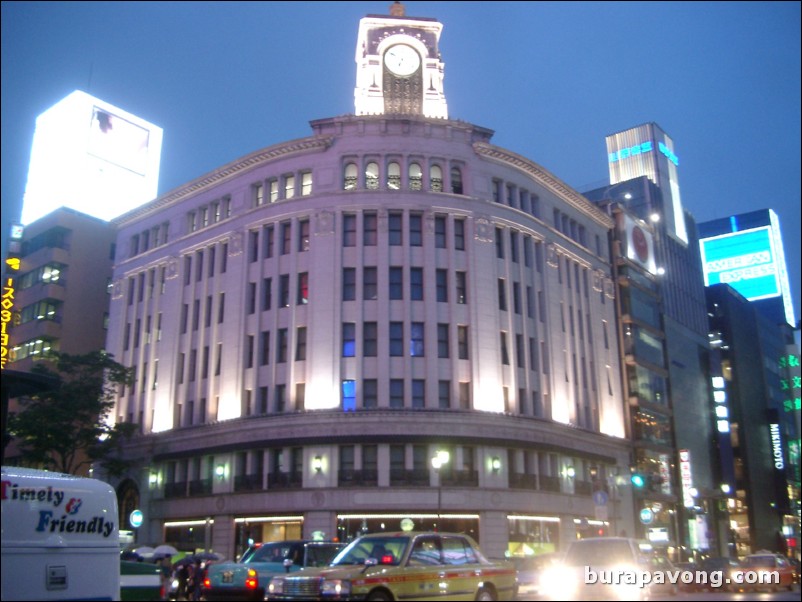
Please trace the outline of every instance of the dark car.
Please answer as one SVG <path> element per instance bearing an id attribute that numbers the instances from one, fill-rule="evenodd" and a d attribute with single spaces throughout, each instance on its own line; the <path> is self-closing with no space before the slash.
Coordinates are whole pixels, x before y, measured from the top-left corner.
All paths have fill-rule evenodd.
<path id="1" fill-rule="evenodd" d="M 518 588 L 519 596 L 540 596 L 542 589 L 540 581 L 546 569 L 557 559 L 558 555 L 550 553 L 519 557 L 515 556 L 508 559 L 516 566 L 518 581 Z"/>
<path id="2" fill-rule="evenodd" d="M 203 596 L 206 600 L 264 600 L 266 586 L 273 576 L 304 570 L 309 568 L 327 566 L 344 545 L 340 543 L 332 542 L 294 540 L 268 543 L 263 544 L 248 555 L 243 555 L 244 561 L 216 563 L 210 566 L 204 583 Z"/>

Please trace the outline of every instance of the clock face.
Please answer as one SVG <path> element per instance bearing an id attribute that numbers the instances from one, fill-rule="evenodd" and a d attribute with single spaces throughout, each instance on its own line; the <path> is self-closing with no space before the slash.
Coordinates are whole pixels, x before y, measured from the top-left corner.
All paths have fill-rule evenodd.
<path id="1" fill-rule="evenodd" d="M 390 47 L 384 54 L 384 62 L 388 69 L 394 74 L 400 76 L 407 76 L 411 75 L 417 71 L 421 62 L 420 55 L 411 46 L 401 44 Z"/>

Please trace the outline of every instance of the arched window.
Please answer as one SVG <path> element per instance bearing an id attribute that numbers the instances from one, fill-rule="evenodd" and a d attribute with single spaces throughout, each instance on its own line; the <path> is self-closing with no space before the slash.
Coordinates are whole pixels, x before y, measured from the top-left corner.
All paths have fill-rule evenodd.
<path id="1" fill-rule="evenodd" d="M 401 178 L 400 165 L 396 162 L 390 162 L 387 167 L 387 185 L 388 189 L 393 190 L 399 190 L 401 186 Z"/>
<path id="2" fill-rule="evenodd" d="M 370 190 L 377 190 L 379 187 L 379 168 L 378 164 L 374 162 L 371 162 L 366 165 L 365 174 L 366 179 L 365 184 L 366 188 Z"/>
<path id="3" fill-rule="evenodd" d="M 417 163 L 411 163 L 409 166 L 409 190 L 422 190 L 422 171 L 420 165 Z"/>
<path id="4" fill-rule="evenodd" d="M 451 184 L 451 192 L 455 194 L 463 194 L 463 187 L 461 170 L 457 167 L 452 167 L 450 172 Z"/>
<path id="5" fill-rule="evenodd" d="M 432 165 L 430 168 L 430 190 L 433 192 L 443 192 L 443 186 L 442 169 L 437 165 Z"/>
<path id="6" fill-rule="evenodd" d="M 356 164 L 352 163 L 348 163 L 345 167 L 344 174 L 344 184 L 343 186 L 345 190 L 356 190 L 358 183 L 358 169 Z"/>

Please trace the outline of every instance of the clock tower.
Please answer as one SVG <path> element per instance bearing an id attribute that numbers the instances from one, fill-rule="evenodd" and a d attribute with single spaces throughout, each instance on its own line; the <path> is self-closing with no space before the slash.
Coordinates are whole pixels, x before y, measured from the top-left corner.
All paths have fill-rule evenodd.
<path id="1" fill-rule="evenodd" d="M 395 2 L 390 7 L 390 15 L 369 15 L 360 20 L 356 52 L 357 72 L 355 94 L 355 115 L 417 115 L 433 118 L 448 119 L 447 106 L 443 88 L 443 75 L 444 65 L 440 58 L 438 44 L 443 25 L 434 19 L 406 17 L 403 3 Z"/>

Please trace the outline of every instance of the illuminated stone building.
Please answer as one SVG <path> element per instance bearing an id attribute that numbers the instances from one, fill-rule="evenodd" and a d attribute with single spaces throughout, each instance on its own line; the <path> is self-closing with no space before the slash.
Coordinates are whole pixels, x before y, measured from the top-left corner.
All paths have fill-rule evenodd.
<path id="1" fill-rule="evenodd" d="M 489 555 L 553 551 L 577 536 L 633 530 L 631 496 L 618 479 L 627 478 L 631 452 L 626 433 L 608 236 L 613 220 L 537 163 L 491 143 L 492 130 L 448 118 L 438 44 L 442 25 L 434 19 L 406 17 L 397 2 L 392 15 L 364 17 L 357 32 L 355 114 L 312 121 L 309 137 L 273 145 L 229 163 L 114 220 L 119 229 L 107 350 L 136 370 L 136 385 L 119 393 L 115 419 L 142 423 L 144 433 L 126 451 L 139 464 L 119 486 L 121 494 L 137 501 L 145 515 L 141 541 L 168 541 L 180 548 L 212 548 L 230 557 L 247 542 L 305 535 L 348 539 L 363 532 L 412 526 L 473 533 Z"/>

